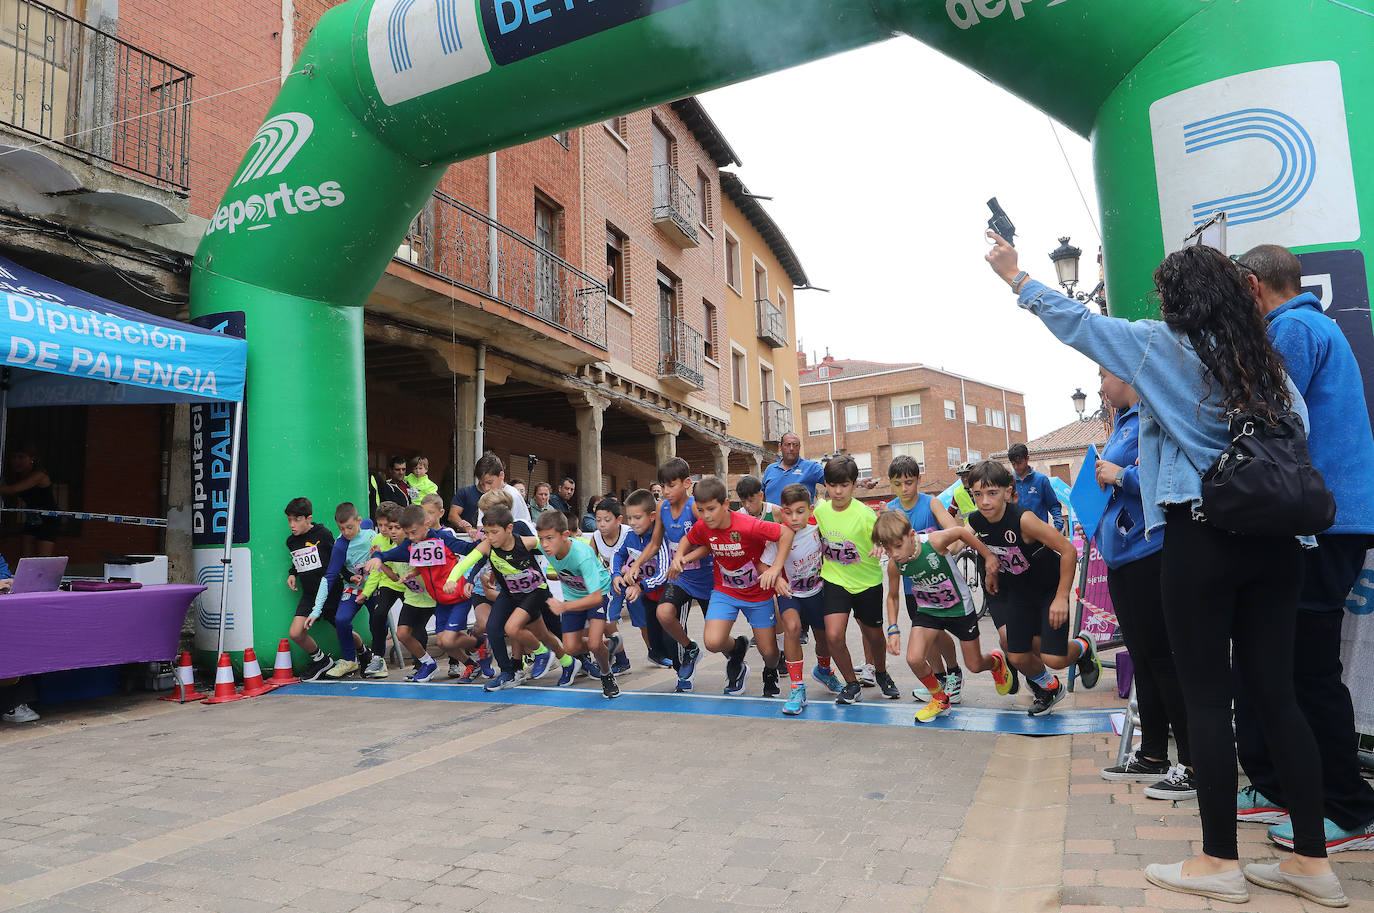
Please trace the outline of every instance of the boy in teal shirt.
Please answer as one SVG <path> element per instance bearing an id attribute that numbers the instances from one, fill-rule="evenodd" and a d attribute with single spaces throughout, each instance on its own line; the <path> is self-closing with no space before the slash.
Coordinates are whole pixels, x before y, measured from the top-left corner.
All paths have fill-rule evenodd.
<path id="1" fill-rule="evenodd" d="M 549 598 L 548 608 L 560 618 L 564 651 L 581 661 L 590 674 L 597 674 L 601 681 L 604 697 L 611 699 L 619 696 L 620 690 L 612 672 L 611 655 L 619 650 L 618 634 L 608 640 L 605 635 L 612 590 L 610 574 L 591 545 L 569 531 L 566 514 L 556 511 L 542 513 L 535 524 L 539 546 L 562 585 L 562 599 Z"/>

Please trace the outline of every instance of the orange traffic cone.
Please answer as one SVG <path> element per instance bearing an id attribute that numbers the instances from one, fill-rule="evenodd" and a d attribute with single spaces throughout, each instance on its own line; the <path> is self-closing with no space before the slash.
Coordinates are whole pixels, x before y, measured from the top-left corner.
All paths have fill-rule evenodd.
<path id="1" fill-rule="evenodd" d="M 219 657 L 214 694 L 201 703 L 216 704 L 244 699 L 245 695 L 236 693 L 233 668 L 227 653 L 221 653 Z"/>
<path id="2" fill-rule="evenodd" d="M 243 658 L 244 670 L 244 678 L 242 696 L 247 697 L 255 697 L 274 690 L 274 686 L 264 681 L 260 665 L 255 655 L 254 649 L 250 648 L 245 649 Z"/>
<path id="3" fill-rule="evenodd" d="M 273 673 L 270 683 L 273 688 L 299 682 L 299 678 L 294 676 L 290 649 L 287 638 L 281 638 L 275 659 Z"/>
<path id="4" fill-rule="evenodd" d="M 202 700 L 210 695 L 197 692 L 194 680 L 194 672 L 190 652 L 183 652 L 176 669 L 176 675 L 177 681 L 172 692 L 159 700 L 174 701 L 181 703 Z"/>

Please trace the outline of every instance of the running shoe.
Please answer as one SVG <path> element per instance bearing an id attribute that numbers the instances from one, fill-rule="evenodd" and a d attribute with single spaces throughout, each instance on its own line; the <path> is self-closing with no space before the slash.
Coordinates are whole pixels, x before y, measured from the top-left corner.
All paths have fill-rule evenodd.
<path id="1" fill-rule="evenodd" d="M 464 664 L 453 658 L 449 658 L 447 676 L 450 678 L 459 678 L 463 676 L 464 672 Z"/>
<path id="2" fill-rule="evenodd" d="M 800 635 L 800 644 L 804 646 L 808 644 L 810 636 L 808 629 L 804 627 Z"/>
<path id="3" fill-rule="evenodd" d="M 811 674 L 813 679 L 825 687 L 833 694 L 838 694 L 843 690 L 844 684 L 834 672 L 832 669 L 827 669 L 819 665 L 813 667 Z"/>
<path id="4" fill-rule="evenodd" d="M 325 673 L 325 677 L 332 680 L 338 680 L 349 676 L 357 672 L 361 665 L 356 661 L 341 660 L 336 663 Z"/>
<path id="5" fill-rule="evenodd" d="M 528 666 L 522 666 L 515 670 L 513 677 L 514 686 L 522 685 L 532 680 Z"/>
<path id="6" fill-rule="evenodd" d="M 673 664 L 671 659 L 655 652 L 651 651 L 648 654 L 648 663 L 664 668 L 671 668 Z"/>
<path id="7" fill-rule="evenodd" d="M 1285 823 L 1289 821 L 1289 815 L 1287 811 L 1271 802 L 1253 786 L 1247 786 L 1239 791 L 1237 798 L 1237 821 L 1242 822 L 1272 824 Z"/>
<path id="8" fill-rule="evenodd" d="M 610 674 L 600 677 L 604 699 L 613 699 L 619 697 L 621 692 L 614 675 Z"/>
<path id="9" fill-rule="evenodd" d="M 40 715 L 27 704 L 17 704 L 13 709 L 0 715 L 4 722 L 19 724 L 33 722 L 40 719 Z"/>
<path id="10" fill-rule="evenodd" d="M 918 683 L 912 690 L 912 697 L 918 701 L 924 702 L 931 700 L 931 695 L 927 688 Z"/>
<path id="11" fill-rule="evenodd" d="M 371 664 L 374 655 L 370 649 L 364 646 L 357 649 L 357 660 L 361 669 L 367 668 Z"/>
<path id="12" fill-rule="evenodd" d="M 885 671 L 876 674 L 877 686 L 884 697 L 890 700 L 900 700 L 901 695 L 900 691 L 893 681 L 890 675 Z"/>
<path id="13" fill-rule="evenodd" d="M 517 683 L 514 676 L 502 672 L 483 685 L 485 692 L 494 692 L 500 690 L 505 690 L 516 687 Z"/>
<path id="14" fill-rule="evenodd" d="M 301 677 L 303 681 L 313 681 L 317 680 L 334 666 L 334 660 L 328 654 L 324 654 L 319 659 L 310 661 Z"/>
<path id="15" fill-rule="evenodd" d="M 741 661 L 736 675 L 729 678 L 723 693 L 727 695 L 736 695 L 741 694 L 746 690 L 749 670 L 749 665 L 745 662 Z"/>
<path id="16" fill-rule="evenodd" d="M 1077 662 L 1077 669 L 1084 688 L 1092 689 L 1100 682 L 1102 668 L 1095 639 L 1087 635 L 1081 635 L 1077 638 L 1084 646 L 1084 651 Z"/>
<path id="17" fill-rule="evenodd" d="M 620 634 L 616 633 L 609 636 L 606 640 L 607 649 L 609 654 L 613 656 L 623 650 L 623 642 Z"/>
<path id="18" fill-rule="evenodd" d="M 917 724 L 929 722 L 949 712 L 951 706 L 949 700 L 931 700 L 922 706 L 914 715 L 914 720 Z"/>
<path id="19" fill-rule="evenodd" d="M 565 687 L 570 685 L 574 681 L 579 665 L 579 661 L 575 658 L 569 657 L 570 661 L 567 665 L 562 667 L 560 679 L 557 683 L 557 687 Z"/>
<path id="20" fill-rule="evenodd" d="M 371 661 L 367 666 L 363 674 L 364 678 L 375 679 L 385 679 L 389 677 L 389 674 L 384 656 L 374 654 Z"/>
<path id="21" fill-rule="evenodd" d="M 701 653 L 700 648 L 694 641 L 683 651 L 683 657 L 678 672 L 678 682 L 676 690 L 680 692 L 688 692 L 692 690 L 692 685 Z"/>
<path id="22" fill-rule="evenodd" d="M 862 687 L 877 687 L 877 682 L 875 675 L 875 668 L 873 664 L 862 664 L 855 667 L 856 677 Z"/>
<path id="23" fill-rule="evenodd" d="M 1033 717 L 1047 713 L 1065 697 L 1066 687 L 1055 678 L 1056 687 L 1049 689 L 1044 689 L 1030 682 L 1034 698 L 1027 714 Z"/>
<path id="24" fill-rule="evenodd" d="M 1342 828 L 1329 819 L 1324 819 L 1324 825 L 1327 854 L 1339 852 L 1374 848 L 1374 822 L 1349 830 Z M 1292 850 L 1294 844 L 1293 831 L 1291 820 L 1269 827 L 1267 832 L 1270 840 L 1279 846 Z"/>
<path id="25" fill-rule="evenodd" d="M 1169 774 L 1170 766 L 1167 760 L 1150 760 L 1141 756 L 1139 752 L 1134 752 L 1124 764 L 1116 765 L 1102 770 L 1101 775 L 1104 780 L 1115 782 L 1145 782 L 1154 783 Z"/>
<path id="26" fill-rule="evenodd" d="M 950 704 L 960 704 L 962 699 L 962 694 L 963 674 L 961 669 L 957 669 L 947 673 L 943 680 L 944 689 L 948 698 Z"/>
<path id="27" fill-rule="evenodd" d="M 1010 685 L 1006 693 L 1010 696 L 1018 693 L 1020 689 L 1020 676 L 1015 666 L 1007 662 L 1007 667 L 1010 673 Z"/>
<path id="28" fill-rule="evenodd" d="M 1175 765 L 1170 768 L 1166 776 L 1158 782 L 1146 787 L 1143 791 L 1145 796 L 1153 799 L 1166 800 L 1180 800 L 1196 798 L 1197 792 L 1191 771 L 1181 765 Z"/>
<path id="29" fill-rule="evenodd" d="M 611 670 L 612 674 L 619 675 L 629 674 L 632 670 L 631 664 L 627 655 L 622 648 L 614 652 Z"/>
<path id="30" fill-rule="evenodd" d="M 994 650 L 990 655 L 993 662 L 991 673 L 993 677 L 997 694 L 1004 695 L 1009 694 L 1012 684 L 1012 677 L 1010 667 L 1003 653 L 999 650 Z"/>
<path id="31" fill-rule="evenodd" d="M 465 665 L 462 675 L 456 680 L 460 683 L 465 684 L 476 683 L 479 679 L 480 673 L 476 663 L 470 662 Z"/>
<path id="32" fill-rule="evenodd" d="M 836 700 L 836 705 L 852 705 L 861 701 L 862 687 L 858 681 L 845 683 Z"/>
<path id="33" fill-rule="evenodd" d="M 779 674 L 776 668 L 765 668 L 762 673 L 763 681 L 763 696 L 768 698 L 775 697 L 780 695 L 779 681 Z"/>
<path id="34" fill-rule="evenodd" d="M 585 653 L 579 658 L 586 675 L 593 678 L 600 679 L 603 673 L 599 666 L 599 662 L 589 653 Z"/>
<path id="35" fill-rule="evenodd" d="M 537 680 L 545 674 L 551 661 L 554 657 L 552 651 L 546 649 L 543 651 L 534 655 L 532 666 L 529 673 L 529 679 L 533 680 Z"/>
<path id="36" fill-rule="evenodd" d="M 786 715 L 794 716 L 802 713 L 807 704 L 806 686 L 801 684 L 796 684 L 791 687 L 789 697 L 785 703 L 782 712 Z"/>
<path id="37" fill-rule="evenodd" d="M 431 659 L 423 664 L 412 676 L 409 680 L 415 683 L 427 683 L 437 672 L 439 664 Z"/>
<path id="38" fill-rule="evenodd" d="M 744 688 L 736 686 L 742 681 L 741 671 L 745 666 L 745 659 L 750 648 L 750 642 L 741 636 L 737 636 L 734 640 L 732 649 L 726 655 L 726 668 L 727 684 L 724 694 L 740 693 Z"/>
<path id="39" fill-rule="evenodd" d="M 496 674 L 487 638 L 483 637 L 477 649 L 476 654 L 477 663 L 482 676 L 489 678 L 493 678 Z"/>

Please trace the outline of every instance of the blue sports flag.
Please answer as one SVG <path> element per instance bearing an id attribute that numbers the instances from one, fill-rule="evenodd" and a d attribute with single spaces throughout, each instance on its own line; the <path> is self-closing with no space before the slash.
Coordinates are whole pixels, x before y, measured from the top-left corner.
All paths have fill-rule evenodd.
<path id="1" fill-rule="evenodd" d="M 1103 489 L 1097 484 L 1095 466 L 1099 459 L 1099 455 L 1095 445 L 1089 445 L 1086 455 L 1075 480 L 1071 493 L 1071 503 L 1079 523 L 1084 530 L 1086 538 L 1090 541 L 1094 538 L 1110 497 L 1110 492 Z"/>

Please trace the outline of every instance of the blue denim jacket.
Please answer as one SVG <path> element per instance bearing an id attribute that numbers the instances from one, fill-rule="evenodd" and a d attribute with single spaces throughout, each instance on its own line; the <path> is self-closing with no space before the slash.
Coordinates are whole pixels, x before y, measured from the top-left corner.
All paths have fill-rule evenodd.
<path id="1" fill-rule="evenodd" d="M 1201 476 L 1231 440 L 1220 391 L 1203 380 L 1204 367 L 1189 341 L 1159 320 L 1129 320 L 1104 316 L 1032 279 L 1024 285 L 1017 302 L 1038 316 L 1056 338 L 1088 357 L 1131 386 L 1140 397 L 1139 477 L 1147 537 L 1164 526 L 1164 507 L 1184 504 L 1197 509 L 1201 499 Z M 1300 394 L 1288 380 L 1294 411 L 1307 426 L 1307 410 Z"/>
<path id="2" fill-rule="evenodd" d="M 1139 408 L 1136 406 L 1118 415 L 1111 434 L 1102 451 L 1101 459 L 1122 467 L 1119 477 L 1120 484 L 1112 489 L 1109 500 L 1096 533 L 1096 540 L 1106 565 L 1114 569 L 1157 552 L 1163 547 L 1162 535 L 1146 538 L 1138 465 L 1140 421 Z"/>

